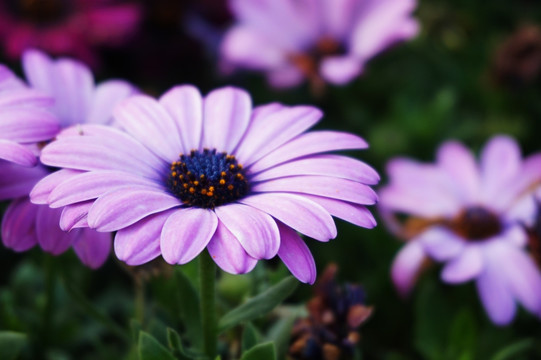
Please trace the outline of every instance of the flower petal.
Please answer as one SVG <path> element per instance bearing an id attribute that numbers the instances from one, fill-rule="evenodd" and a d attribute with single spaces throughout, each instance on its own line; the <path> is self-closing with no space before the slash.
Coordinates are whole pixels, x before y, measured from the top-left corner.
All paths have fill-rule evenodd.
<path id="1" fill-rule="evenodd" d="M 320 110 L 314 107 L 306 106 L 302 106 L 288 107 L 282 106 L 271 113 L 267 111 L 254 113 L 252 120 L 244 138 L 235 152 L 238 159 L 242 162 L 244 166 L 248 166 L 254 162 L 292 139 L 317 123 L 324 114 Z"/>
<path id="2" fill-rule="evenodd" d="M 75 233 L 64 232 L 60 228 L 59 223 L 62 210 L 60 209 L 51 209 L 43 205 L 33 205 L 38 208 L 36 216 L 36 230 L 38 242 L 43 250 L 54 255 L 58 255 L 66 251 L 71 246 L 74 241 L 76 236 Z"/>
<path id="3" fill-rule="evenodd" d="M 29 167 L 34 166 L 39 162 L 36 156 L 29 148 L 12 141 L 0 139 L 0 160 L 4 160 L 8 161 L 13 162 L 20 165 Z"/>
<path id="4" fill-rule="evenodd" d="M 60 126 L 56 117 L 51 113 L 44 109 L 25 107 L 16 107 L 12 108 L 3 108 L 1 113 L 2 119 L 0 123 L 0 138 L 7 139 L 15 142 L 24 143 L 28 143 L 49 140 L 55 137 L 60 130 Z"/>
<path id="5" fill-rule="evenodd" d="M 369 186 L 352 181 L 343 179 L 317 176 L 291 176 L 291 177 L 275 179 L 256 184 L 252 188 L 253 192 L 295 192 L 304 193 L 342 200 L 365 205 L 375 204 L 377 200 L 377 195 Z"/>
<path id="6" fill-rule="evenodd" d="M 41 179 L 33 188 L 30 193 L 30 197 L 32 202 L 36 204 L 47 204 L 47 200 L 49 196 L 53 189 L 64 181 L 71 178 L 83 172 L 69 169 L 61 169 L 56 171 Z"/>
<path id="7" fill-rule="evenodd" d="M 177 124 L 182 142 L 182 152 L 187 153 L 195 149 L 200 149 L 200 145 L 202 136 L 203 122 L 203 99 L 198 89 L 193 86 L 187 85 L 174 87 L 165 93 L 159 100 L 160 104 L 164 107 Z"/>
<path id="8" fill-rule="evenodd" d="M 276 178 L 297 175 L 318 175 L 342 178 L 359 182 L 370 185 L 378 184 L 380 178 L 377 172 L 371 167 L 365 163 L 355 159 L 344 156 L 334 155 L 317 155 L 306 158 L 298 159 L 272 167 L 251 177 L 251 181 L 261 181 Z"/>
<path id="9" fill-rule="evenodd" d="M 3 244 L 7 247 L 15 251 L 20 252 L 25 251 L 33 247 L 37 242 L 36 226 L 35 225 L 38 206 L 31 203 L 27 197 L 23 197 L 12 201 L 5 211 L 2 221 L 1 235 Z"/>
<path id="10" fill-rule="evenodd" d="M 112 238 L 110 233 L 103 233 L 87 228 L 82 229 L 77 229 L 77 237 L 73 244 L 73 248 L 80 260 L 87 266 L 93 269 L 99 268 L 104 263 L 108 256 L 110 251 Z"/>
<path id="11" fill-rule="evenodd" d="M 203 147 L 212 148 L 230 153 L 235 149 L 242 138 L 250 121 L 252 106 L 252 102 L 249 94 L 243 90 L 230 87 L 226 87 L 211 92 L 205 97 L 204 102 L 203 137 Z"/>
<path id="12" fill-rule="evenodd" d="M 2 174 L 0 178 L 0 200 L 12 199 L 20 197 L 27 197 L 35 184 L 43 177 L 47 175 L 48 171 L 42 166 L 36 166 L 31 168 L 25 167 L 5 161 L 0 161 L 0 174 Z"/>
<path id="13" fill-rule="evenodd" d="M 162 255 L 166 262 L 173 264 L 184 264 L 192 260 L 203 251 L 215 233 L 218 224 L 218 220 L 215 213 L 211 210 L 196 208 L 189 208 L 185 209 L 178 209 L 168 218 L 163 227 L 160 240 L 160 246 Z"/>
<path id="14" fill-rule="evenodd" d="M 335 56 L 325 57 L 322 61 L 319 70 L 324 80 L 335 85 L 343 85 L 351 81 L 360 75 L 363 70 L 363 65 L 361 60 L 353 56 L 347 55 L 349 56 Z"/>
<path id="15" fill-rule="evenodd" d="M 406 296 L 410 293 L 419 274 L 422 265 L 426 258 L 426 256 L 422 246 L 419 241 L 411 240 L 403 247 L 394 259 L 391 270 L 391 277 L 397 289 L 402 296 Z"/>
<path id="16" fill-rule="evenodd" d="M 93 98 L 92 107 L 86 120 L 86 123 L 103 124 L 107 124 L 111 123 L 113 115 L 113 109 L 123 100 L 129 97 L 129 96 L 137 93 L 137 89 L 128 82 L 120 80 L 111 80 L 100 83 L 95 89 Z"/>
<path id="17" fill-rule="evenodd" d="M 315 203 L 298 195 L 283 193 L 270 193 L 268 194 L 257 194 L 244 198 L 240 202 L 258 209 L 272 216 L 286 225 L 305 235 L 320 241 L 326 241 L 336 237 L 337 233 L 336 227 L 332 218 L 328 212 L 322 207 Z"/>
<path id="18" fill-rule="evenodd" d="M 280 247 L 278 251 L 278 255 L 293 275 L 301 282 L 312 284 L 315 282 L 317 272 L 314 259 L 308 247 L 305 243 L 293 229 L 278 222 L 278 226 L 280 233 Z"/>
<path id="19" fill-rule="evenodd" d="M 71 205 L 67 206 L 62 209 L 62 211 L 59 223 L 60 228 L 64 231 L 70 231 L 75 228 L 88 227 L 88 222 L 87 220 L 88 212 L 93 204 L 93 201 L 86 201 Z"/>
<path id="20" fill-rule="evenodd" d="M 438 261 L 445 261 L 459 255 L 463 250 L 465 246 L 465 241 L 450 231 L 444 228 L 435 226 L 437 227 L 432 227 L 420 234 L 416 239 L 418 241 L 423 245 L 424 250 L 429 256 Z"/>
<path id="21" fill-rule="evenodd" d="M 483 269 L 483 259 L 481 251 L 479 247 L 475 245 L 467 245 L 462 253 L 447 263 L 443 269 L 441 276 L 443 281 L 455 284 L 469 281 L 477 277 Z"/>
<path id="22" fill-rule="evenodd" d="M 277 254 L 280 244 L 279 230 L 273 218 L 267 214 L 249 206 L 234 203 L 215 208 L 215 212 L 219 219 L 226 227 L 238 240 L 249 255 L 256 259 L 269 259 L 273 257 Z"/>
<path id="23" fill-rule="evenodd" d="M 320 205 L 332 215 L 353 224 L 370 229 L 375 227 L 377 223 L 374 217 L 368 209 L 364 206 L 359 205 L 340 200 L 332 199 L 313 195 L 303 194 L 302 196 Z"/>
<path id="24" fill-rule="evenodd" d="M 511 322 L 515 314 L 516 308 L 512 293 L 509 290 L 501 278 L 505 278 L 504 270 L 499 267 L 501 265 L 492 263 L 488 266 L 487 266 L 477 279 L 476 284 L 481 300 L 488 315 L 492 321 L 497 325 L 506 325 Z"/>
<path id="25" fill-rule="evenodd" d="M 101 196 L 95 201 L 88 214 L 88 223 L 91 228 L 95 228 L 99 231 L 115 231 L 131 225 L 149 215 L 167 210 L 181 204 L 179 200 L 167 193 L 146 187 L 134 186 L 125 188 L 115 189 Z"/>
<path id="26" fill-rule="evenodd" d="M 162 230 L 165 223 L 168 218 L 175 210 L 170 210 L 148 216 L 132 225 L 119 230 L 116 234 L 114 241 L 114 250 L 117 257 L 121 260 L 132 266 L 144 264 L 152 260 L 160 255 L 160 239 Z"/>
<path id="27" fill-rule="evenodd" d="M 254 268 L 258 261 L 248 255 L 240 243 L 230 231 L 219 221 L 216 231 L 207 246 L 209 253 L 218 266 L 225 271 L 234 274 L 241 274 L 249 272 Z"/>
<path id="28" fill-rule="evenodd" d="M 250 171 L 255 173 L 264 170 L 281 163 L 305 156 L 339 150 L 358 149 L 368 148 L 368 144 L 361 138 L 353 134 L 330 131 L 313 131 L 311 132 L 302 134 L 271 152 L 260 159 L 250 166 Z"/>

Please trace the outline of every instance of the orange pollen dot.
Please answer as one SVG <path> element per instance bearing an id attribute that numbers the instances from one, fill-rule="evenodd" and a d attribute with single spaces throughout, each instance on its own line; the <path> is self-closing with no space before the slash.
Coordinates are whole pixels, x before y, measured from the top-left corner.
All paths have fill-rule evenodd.
<path id="1" fill-rule="evenodd" d="M 188 188 L 188 184 L 184 183 L 183 186 L 185 189 Z"/>
<path id="2" fill-rule="evenodd" d="M 207 195 L 207 190 L 206 189 L 202 189 L 201 192 L 201 194 L 205 195 L 206 193 Z"/>
<path id="3" fill-rule="evenodd" d="M 241 180 L 245 179 L 244 178 L 242 174 L 236 174 L 236 177 Z"/>
<path id="4" fill-rule="evenodd" d="M 178 176 L 177 175 L 177 174 L 174 170 L 172 173 L 173 178 L 174 177 Z"/>
<path id="5" fill-rule="evenodd" d="M 228 190 L 233 190 L 234 188 L 234 186 L 230 184 L 229 186 L 228 184 Z"/>
<path id="6" fill-rule="evenodd" d="M 190 193 L 194 193 L 195 191 L 196 190 L 192 187 L 190 187 L 189 190 Z"/>
<path id="7" fill-rule="evenodd" d="M 209 189 L 210 192 L 214 192 L 215 191 L 215 187 L 214 186 L 210 186 Z"/>
<path id="8" fill-rule="evenodd" d="M 232 171 L 235 167 L 235 165 L 231 164 L 230 167 L 230 168 Z"/>
<path id="9" fill-rule="evenodd" d="M 208 191 L 207 196 L 212 197 L 213 196 L 213 192 L 209 192 Z"/>
<path id="10" fill-rule="evenodd" d="M 221 177 L 225 177 L 227 175 L 225 171 L 222 171 L 221 173 Z"/>
<path id="11" fill-rule="evenodd" d="M 192 183 L 196 186 L 200 185 L 199 184 L 199 180 L 198 182 L 197 180 Z"/>
<path id="12" fill-rule="evenodd" d="M 221 179 L 219 182 L 220 185 L 225 185 L 225 183 L 226 183 L 224 179 Z"/>
<path id="13" fill-rule="evenodd" d="M 202 173 L 200 176 L 200 179 L 204 179 L 205 177 L 204 173 L 203 175 Z"/>
<path id="14" fill-rule="evenodd" d="M 182 180 L 184 177 L 185 176 L 181 174 L 181 176 L 180 174 L 178 178 Z"/>

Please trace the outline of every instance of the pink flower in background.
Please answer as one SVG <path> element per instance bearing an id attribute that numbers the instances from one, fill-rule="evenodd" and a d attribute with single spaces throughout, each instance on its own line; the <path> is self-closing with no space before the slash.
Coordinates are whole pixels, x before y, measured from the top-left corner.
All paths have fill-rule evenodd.
<path id="1" fill-rule="evenodd" d="M 443 264 L 441 276 L 443 281 L 454 284 L 475 280 L 480 298 L 491 320 L 498 325 L 508 324 L 514 318 L 517 301 L 531 312 L 541 316 L 541 275 L 526 251 L 527 235 L 524 225 L 531 224 L 536 213 L 536 207 L 532 192 L 541 180 L 541 153 L 522 159 L 520 149 L 514 140 L 505 136 L 496 136 L 482 149 L 479 164 L 464 146 L 456 142 L 448 142 L 442 145 L 438 152 L 436 164 L 424 164 L 408 159 L 395 159 L 388 164 L 390 183 L 380 191 L 380 205 L 383 214 L 389 219 L 391 214 L 403 214 L 411 216 L 404 224 L 393 223 L 394 230 L 405 235 L 409 241 L 396 257 L 392 269 L 392 277 L 399 291 L 405 294 L 410 291 L 421 267 L 427 257 Z"/>
<path id="2" fill-rule="evenodd" d="M 31 168 L 26 168 L 0 160 L 0 200 L 13 200 L 8 207 L 2 220 L 2 240 L 4 245 L 16 251 L 25 251 L 38 243 L 42 249 L 55 255 L 62 253 L 72 247 L 84 264 L 93 268 L 100 267 L 107 258 L 111 245 L 111 235 L 107 233 L 100 233 L 87 228 L 81 215 L 72 209 L 52 209 L 48 207 L 32 204 L 28 196 L 36 183 L 48 175 L 56 182 L 79 173 L 71 171 L 53 171 L 40 164 Z M 23 65 L 27 79 L 34 89 L 38 89 L 54 98 L 55 102 L 52 110 L 63 128 L 86 123 L 107 124 L 111 122 L 113 106 L 136 91 L 128 82 L 117 80 L 109 80 L 96 86 L 92 75 L 88 68 L 81 63 L 70 59 L 52 60 L 39 51 L 31 50 L 23 54 Z M 42 124 L 36 121 L 34 125 L 38 127 Z M 60 129 L 57 122 L 57 128 L 55 136 Z M 71 229 L 67 232 L 61 229 Z"/>
<path id="3" fill-rule="evenodd" d="M 37 143 L 52 139 L 58 132 L 60 128 L 57 118 L 49 111 L 54 102 L 53 98 L 41 92 L 29 88 L 8 69 L 0 64 L 0 161 L 5 160 L 25 166 L 33 166 L 37 164 Z"/>
<path id="4" fill-rule="evenodd" d="M 418 23 L 411 15 L 417 3 L 413 0 L 231 0 L 230 5 L 239 22 L 225 35 L 221 49 L 225 61 L 235 66 L 264 72 L 272 85 L 279 87 L 288 87 L 297 85 L 307 78 L 315 85 L 324 82 L 341 85 L 349 82 L 362 73 L 365 65 L 371 58 L 395 43 L 409 39 L 418 33 Z"/>
<path id="5" fill-rule="evenodd" d="M 359 226 L 370 228 L 376 224 L 366 206 L 376 202 L 376 195 L 369 185 L 378 183 L 379 175 L 365 163 L 345 156 L 325 154 L 332 151 L 367 148 L 366 141 L 352 134 L 328 131 L 306 131 L 320 120 L 322 113 L 316 108 L 308 106 L 286 106 L 275 103 L 253 108 L 250 96 L 244 91 L 234 88 L 217 89 L 203 98 L 193 86 L 177 86 L 167 92 L 157 101 L 147 96 L 133 96 L 115 109 L 115 119 L 125 132 L 109 127 L 90 125 L 65 130 L 58 139 L 43 149 L 42 161 L 49 166 L 61 167 L 66 174 L 81 173 L 58 182 L 50 176 L 37 185 L 31 195 L 33 202 L 47 203 L 54 208 L 65 207 L 65 211 L 86 211 L 88 226 L 101 231 L 117 231 L 114 244 L 116 256 L 130 265 L 144 264 L 161 255 L 170 264 L 188 263 L 206 248 L 216 263 L 225 271 L 237 274 L 251 271 L 259 259 L 269 259 L 278 255 L 293 274 L 303 282 L 313 283 L 316 276 L 315 262 L 308 247 L 297 232 L 320 241 L 327 241 L 335 237 L 337 232 L 332 216 L 336 216 Z"/>
<path id="6" fill-rule="evenodd" d="M 141 11 L 139 5 L 111 0 L 7 0 L 0 3 L 0 41 L 6 55 L 11 58 L 18 59 L 27 48 L 40 48 L 51 54 L 58 55 L 69 55 L 82 60 L 89 64 L 95 64 L 97 60 L 92 47 L 100 45 L 115 46 L 127 41 L 137 28 L 141 17 Z"/>

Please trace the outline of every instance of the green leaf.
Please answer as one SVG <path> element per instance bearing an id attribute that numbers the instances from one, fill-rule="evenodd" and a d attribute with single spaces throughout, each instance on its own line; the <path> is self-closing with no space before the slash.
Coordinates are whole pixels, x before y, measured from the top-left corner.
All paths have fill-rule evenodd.
<path id="1" fill-rule="evenodd" d="M 451 324 L 450 333 L 448 343 L 447 357 L 451 359 L 457 359 L 464 360 L 473 359 L 475 352 L 477 341 L 477 327 L 471 311 L 467 308 L 462 308 Z"/>
<path id="2" fill-rule="evenodd" d="M 194 359 L 204 357 L 202 353 L 195 352 L 185 348 L 182 342 L 180 335 L 175 330 L 171 328 L 167 328 L 167 337 L 168 345 L 172 352 L 175 357 L 182 360 Z"/>
<path id="3" fill-rule="evenodd" d="M 130 322 L 130 329 L 131 335 L 133 339 L 134 343 L 137 343 L 139 336 L 141 329 L 142 331 L 142 326 L 140 322 L 136 319 L 131 319 Z"/>
<path id="4" fill-rule="evenodd" d="M 504 349 L 500 350 L 497 354 L 492 357 L 492 360 L 509 360 L 516 359 L 518 355 L 527 351 L 534 347 L 536 343 L 534 339 L 530 338 L 522 340 L 505 347 Z"/>
<path id="5" fill-rule="evenodd" d="M 258 295 L 250 299 L 245 303 L 234 309 L 223 316 L 218 325 L 218 332 L 220 333 L 242 322 L 251 320 L 264 315 L 278 305 L 292 293 L 296 288 L 298 284 L 298 280 L 291 276 L 290 276 Z"/>
<path id="6" fill-rule="evenodd" d="M 16 359 L 27 341 L 27 337 L 26 334 L 16 332 L 8 331 L 0 331 L 0 359 L 5 360 L 12 360 Z"/>
<path id="7" fill-rule="evenodd" d="M 242 355 L 241 360 L 276 360 L 276 356 L 275 345 L 271 342 L 260 344 L 255 346 L 246 352 Z"/>
<path id="8" fill-rule="evenodd" d="M 289 344 L 291 337 L 291 331 L 295 322 L 296 316 L 288 316 L 290 317 L 283 318 L 277 321 L 271 328 L 268 333 L 267 339 L 275 343 L 278 358 L 284 359 L 289 348 Z"/>
<path id="9" fill-rule="evenodd" d="M 200 348 L 202 344 L 202 338 L 201 336 L 202 332 L 201 315 L 199 294 L 190 280 L 178 267 L 175 272 L 175 276 L 180 294 L 180 304 L 181 317 L 185 326 L 186 331 L 185 336 L 195 348 Z"/>
<path id="10" fill-rule="evenodd" d="M 258 338 L 259 338 L 257 330 L 249 321 L 244 327 L 242 335 L 242 345 L 241 347 L 243 352 L 255 346 L 258 342 Z"/>
<path id="11" fill-rule="evenodd" d="M 161 344 L 151 335 L 143 331 L 141 331 L 139 336 L 138 347 L 139 356 L 140 360 L 176 360 L 169 350 Z"/>

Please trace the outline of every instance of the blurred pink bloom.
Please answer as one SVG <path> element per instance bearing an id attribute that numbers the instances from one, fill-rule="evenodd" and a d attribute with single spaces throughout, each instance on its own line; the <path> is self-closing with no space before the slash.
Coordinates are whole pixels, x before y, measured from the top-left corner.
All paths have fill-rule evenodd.
<path id="1" fill-rule="evenodd" d="M 541 315 L 541 275 L 534 262 L 526 252 L 527 236 L 524 226 L 532 223 L 537 210 L 532 192 L 541 179 L 541 154 L 536 154 L 523 160 L 517 143 L 507 136 L 496 136 L 485 145 L 478 164 L 469 150 L 459 143 L 450 141 L 442 145 L 438 151 L 436 164 L 424 164 L 408 159 L 394 159 L 388 165 L 390 184 L 380 191 L 380 204 L 382 212 L 390 220 L 394 214 L 406 214 L 417 220 L 417 230 L 406 235 L 409 241 L 396 257 L 392 269 L 392 278 L 401 293 L 406 294 L 410 291 L 426 258 L 443 263 L 441 277 L 444 282 L 454 284 L 475 280 L 481 300 L 491 320 L 498 325 L 508 324 L 514 317 L 517 301 L 532 313 Z M 391 223 L 395 230 L 404 234 L 412 223 L 406 220 L 405 224 Z"/>
<path id="2" fill-rule="evenodd" d="M 410 16 L 416 5 L 416 0 L 230 0 L 231 7 L 238 20 L 237 24 L 225 35 L 221 51 L 226 62 L 241 67 L 265 72 L 269 82 L 275 87 L 289 87 L 297 85 L 306 77 L 314 84 L 325 82 L 340 85 L 347 83 L 362 73 L 365 63 L 382 51 L 395 43 L 409 39 L 418 33 L 418 22 Z"/>
<path id="3" fill-rule="evenodd" d="M 40 48 L 51 54 L 60 55 L 69 55 L 84 61 L 89 64 L 95 64 L 97 60 L 93 51 L 92 46 L 103 45 L 114 46 L 125 42 L 134 32 L 139 24 L 141 13 L 139 6 L 128 3 L 120 3 L 114 0 L 73 0 L 69 1 L 59 0 L 8 0 L 0 3 L 0 41 L 6 55 L 13 59 L 18 59 L 27 48 Z"/>
<path id="4" fill-rule="evenodd" d="M 83 263 L 93 269 L 102 265 L 110 252 L 111 244 L 111 233 L 99 233 L 86 227 L 86 219 L 81 208 L 69 209 L 52 209 L 46 206 L 35 205 L 30 202 L 29 195 L 35 184 L 48 175 L 51 175 L 48 186 L 54 186 L 60 181 L 78 174 L 80 172 L 55 171 L 40 164 L 31 168 L 0 160 L 0 200 L 13 200 L 7 208 L 2 220 L 2 241 L 5 246 L 16 251 L 26 251 L 37 244 L 45 251 L 57 256 L 72 247 Z M 61 129 L 76 125 L 92 123 L 97 124 L 110 124 L 112 120 L 112 112 L 114 105 L 137 91 L 133 86 L 123 80 L 109 80 L 96 85 L 92 74 L 88 68 L 80 62 L 65 58 L 54 60 L 37 50 L 28 50 L 23 55 L 23 67 L 28 81 L 32 88 L 54 100 L 54 106 L 50 109 L 54 116 L 56 127 L 49 131 L 46 141 L 56 136 Z M 32 124 L 37 130 L 46 119 L 36 118 Z"/>

